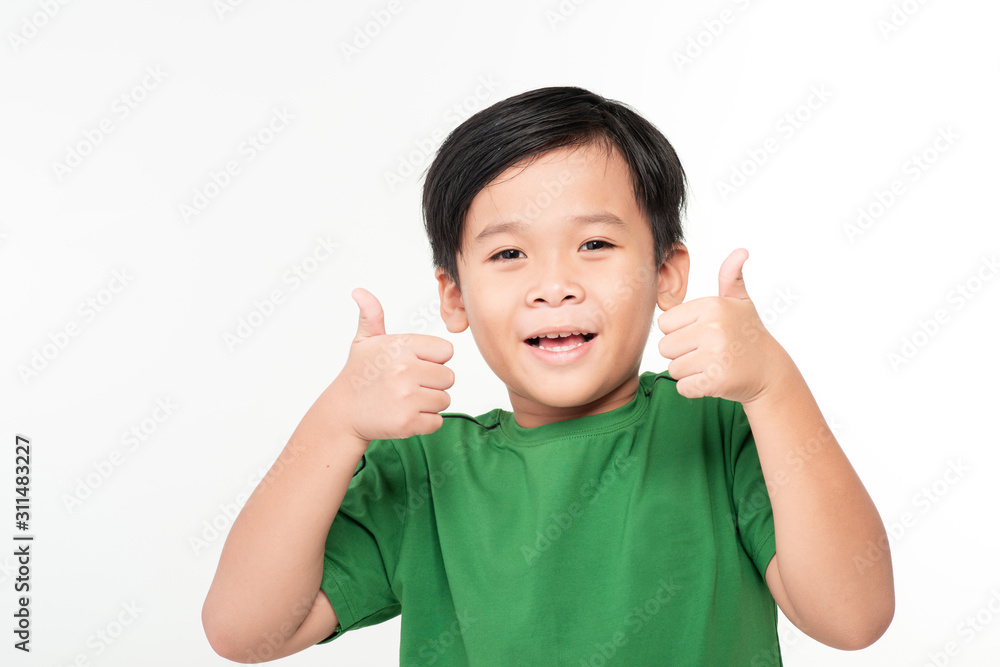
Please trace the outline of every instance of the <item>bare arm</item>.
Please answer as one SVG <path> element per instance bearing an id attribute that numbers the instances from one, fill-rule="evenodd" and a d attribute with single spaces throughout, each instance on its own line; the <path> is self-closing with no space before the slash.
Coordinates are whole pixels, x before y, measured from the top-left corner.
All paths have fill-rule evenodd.
<path id="1" fill-rule="evenodd" d="M 875 642 L 887 628 L 894 614 L 894 587 L 889 550 L 879 547 L 877 559 L 868 557 L 870 545 L 888 545 L 886 533 L 877 509 L 827 424 L 798 369 L 786 355 L 782 360 L 784 377 L 770 392 L 743 405 L 755 440 L 774 515 L 776 554 L 766 570 L 766 580 L 777 602 L 789 620 L 813 638 L 839 649 L 861 649 Z"/>
<path id="2" fill-rule="evenodd" d="M 317 642 L 332 633 L 338 621 L 320 586 L 323 569 L 325 538 L 342 501 L 353 474 L 368 444 L 343 428 L 344 422 L 331 418 L 327 405 L 344 405 L 344 399 L 337 395 L 337 385 L 332 383 L 308 411 L 280 455 L 241 510 L 227 537 L 216 574 L 203 607 L 202 618 L 208 640 L 219 655 L 240 662 L 255 662 L 281 657 L 302 649 L 302 638 L 318 636 Z"/>
<path id="3" fill-rule="evenodd" d="M 360 307 L 358 331 L 343 371 L 311 406 L 279 456 L 239 514 L 230 531 L 202 611 L 203 624 L 211 646 L 222 656 L 238 662 L 259 662 L 278 658 L 301 650 L 331 635 L 339 620 L 321 588 L 326 538 L 361 458 L 372 440 L 432 433 L 444 422 L 439 412 L 447 408 L 451 400 L 445 390 L 454 384 L 454 373 L 443 364 L 454 354 L 451 342 L 433 336 L 414 334 L 386 335 L 382 307 L 374 296 L 359 287 L 351 293 Z"/>
<path id="4" fill-rule="evenodd" d="M 739 248 L 728 256 L 719 271 L 719 295 L 681 303 L 684 284 L 662 300 L 666 309 L 658 321 L 665 335 L 658 345 L 662 355 L 673 360 L 668 368 L 680 394 L 689 398 L 715 396 L 742 403 L 754 437 L 774 516 L 776 554 L 765 570 L 765 579 L 776 601 L 788 618 L 809 636 L 835 648 L 856 649 L 870 645 L 885 632 L 894 614 L 894 586 L 886 533 L 875 506 L 824 419 L 808 387 L 789 355 L 766 330 L 746 290 L 742 269 L 749 253 Z M 880 548 L 878 558 L 867 556 L 872 543 Z"/>

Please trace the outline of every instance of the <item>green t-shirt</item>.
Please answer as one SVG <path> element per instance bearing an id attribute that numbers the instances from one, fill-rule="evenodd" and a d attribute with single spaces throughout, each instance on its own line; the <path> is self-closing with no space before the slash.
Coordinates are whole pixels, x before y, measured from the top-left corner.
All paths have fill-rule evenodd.
<path id="1" fill-rule="evenodd" d="M 445 412 L 443 426 L 431 435 L 372 441 L 357 470 L 328 535 L 322 585 L 341 623 L 327 643 L 347 631 L 381 622 L 401 613 L 400 665 L 471 665 L 599 667 L 603 665 L 780 666 L 776 605 L 762 577 L 775 549 L 772 511 L 747 417 L 739 403 L 714 398 L 688 399 L 679 395 L 669 374 L 644 372 L 632 402 L 605 413 L 529 428 L 519 426 L 509 411 L 496 409 L 477 417 Z"/>

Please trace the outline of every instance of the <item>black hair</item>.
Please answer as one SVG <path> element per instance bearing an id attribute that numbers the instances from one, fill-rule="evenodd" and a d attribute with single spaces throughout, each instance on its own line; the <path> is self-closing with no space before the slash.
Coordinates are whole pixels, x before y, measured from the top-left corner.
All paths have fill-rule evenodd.
<path id="1" fill-rule="evenodd" d="M 500 101 L 476 113 L 454 129 L 444 141 L 427 171 L 422 198 L 424 223 L 431 245 L 435 267 L 443 267 L 450 278 L 458 285 L 457 254 L 461 253 L 465 218 L 474 197 L 506 169 L 553 149 L 573 145 L 600 144 L 617 150 L 629 166 L 636 201 L 650 226 L 654 242 L 653 272 L 669 250 L 683 237 L 681 218 L 686 203 L 686 176 L 674 149 L 660 131 L 628 106 L 578 87 L 545 87 L 522 93 Z"/>

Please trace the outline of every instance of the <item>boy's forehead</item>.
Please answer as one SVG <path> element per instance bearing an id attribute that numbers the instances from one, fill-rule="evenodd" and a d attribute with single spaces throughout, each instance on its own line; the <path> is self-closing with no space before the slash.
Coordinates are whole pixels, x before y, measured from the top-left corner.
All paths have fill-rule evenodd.
<path id="1" fill-rule="evenodd" d="M 613 145 L 600 141 L 589 142 L 556 147 L 535 155 L 529 156 L 513 164 L 484 187 L 484 191 L 517 178 L 521 181 L 544 181 L 553 171 L 558 172 L 586 171 L 596 174 L 606 175 L 609 169 L 619 168 L 628 174 L 628 166 L 621 154 Z"/>
<path id="2" fill-rule="evenodd" d="M 470 204 L 463 223 L 463 246 L 473 245 L 492 231 L 520 231 L 534 224 L 547 222 L 556 214 L 600 222 L 621 220 L 619 216 L 602 208 L 637 208 L 628 165 L 615 148 L 593 143 L 559 147 L 521 161 L 509 167 L 477 193 Z M 539 225 L 533 229 L 544 232 L 547 225 Z"/>

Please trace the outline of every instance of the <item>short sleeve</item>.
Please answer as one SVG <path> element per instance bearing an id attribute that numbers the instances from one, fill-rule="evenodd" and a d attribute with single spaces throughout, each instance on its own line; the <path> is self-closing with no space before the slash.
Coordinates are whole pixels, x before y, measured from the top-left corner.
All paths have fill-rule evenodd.
<path id="1" fill-rule="evenodd" d="M 755 564 L 763 579 L 767 567 L 776 550 L 772 509 L 761 467 L 756 446 L 745 411 L 740 403 L 733 402 L 733 415 L 730 445 L 732 449 L 733 473 L 733 501 L 740 538 L 744 548 Z"/>
<path id="2" fill-rule="evenodd" d="M 405 512 L 396 510 L 405 506 L 406 491 L 404 468 L 392 440 L 373 440 L 359 463 L 327 536 L 321 588 L 329 599 L 338 619 L 338 625 L 334 633 L 318 643 L 326 643 L 351 630 L 383 622 L 400 614 L 401 607 L 390 583 L 399 549 Z"/>

